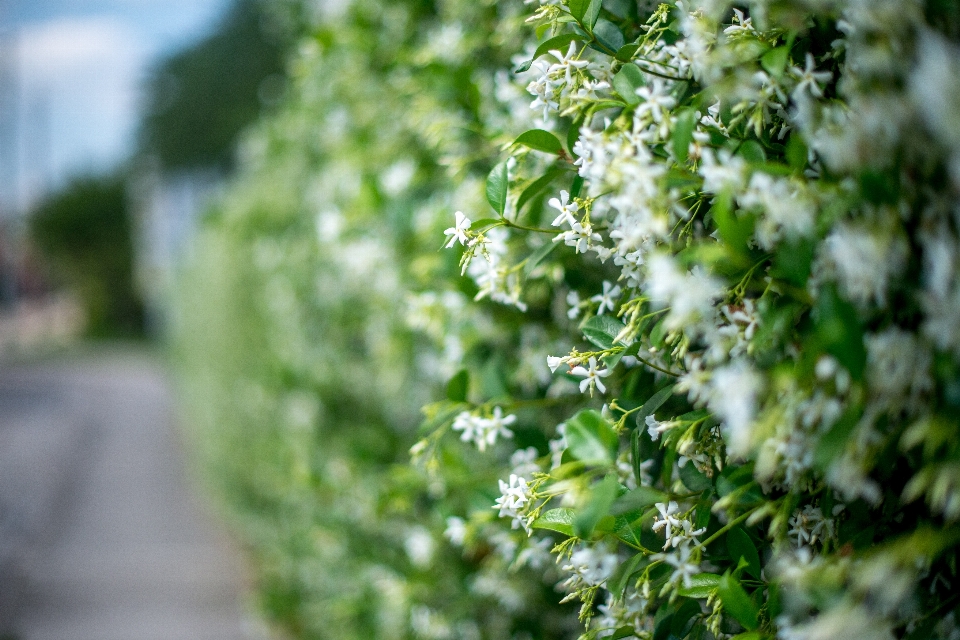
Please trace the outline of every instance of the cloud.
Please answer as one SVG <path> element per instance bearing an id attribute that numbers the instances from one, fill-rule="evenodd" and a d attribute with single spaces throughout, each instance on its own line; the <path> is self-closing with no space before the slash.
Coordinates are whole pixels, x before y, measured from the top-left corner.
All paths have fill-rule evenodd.
<path id="1" fill-rule="evenodd" d="M 18 36 L 20 67 L 26 81 L 43 80 L 56 82 L 69 80 L 79 73 L 93 78 L 107 76 L 126 75 L 136 72 L 147 53 L 132 28 L 119 20 L 107 17 L 86 18 L 66 18 L 23 27 Z"/>
<path id="2" fill-rule="evenodd" d="M 110 17 L 63 18 L 22 26 L 16 36 L 16 57 L 20 119 L 19 129 L 21 154 L 20 171 L 21 195 L 28 201 L 61 182 L 72 172 L 107 167 L 121 160 L 128 151 L 136 125 L 142 73 L 149 53 L 131 24 Z"/>

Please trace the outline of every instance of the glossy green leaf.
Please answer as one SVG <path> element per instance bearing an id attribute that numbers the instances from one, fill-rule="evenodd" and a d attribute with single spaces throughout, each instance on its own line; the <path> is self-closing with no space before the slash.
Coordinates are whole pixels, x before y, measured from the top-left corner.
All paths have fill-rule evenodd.
<path id="1" fill-rule="evenodd" d="M 669 400 L 673 393 L 676 385 L 671 384 L 659 390 L 645 402 L 637 412 L 635 418 L 638 429 L 647 430 L 646 421 L 647 417 L 654 414 L 658 410 Z"/>
<path id="2" fill-rule="evenodd" d="M 592 410 L 585 410 L 580 412 L 566 422 L 565 438 L 568 445 L 568 451 L 577 459 L 587 464 L 596 465 L 605 465 L 612 464 L 615 459 L 618 442 L 618 437 L 611 424 L 604 419 L 598 411 Z"/>
<path id="3" fill-rule="evenodd" d="M 749 163 L 759 165 L 767 161 L 766 153 L 762 145 L 754 140 L 747 140 L 740 145 L 737 151 L 737 155 L 741 156 Z"/>
<path id="4" fill-rule="evenodd" d="M 522 191 L 517 201 L 517 211 L 521 211 L 526 204 L 543 193 L 552 182 L 559 177 L 569 172 L 561 167 L 551 169 L 531 183 Z"/>
<path id="5" fill-rule="evenodd" d="M 578 511 L 573 522 L 573 532 L 579 537 L 584 539 L 589 538 L 600 519 L 609 514 L 610 508 L 619 493 L 619 483 L 616 476 L 611 474 L 605 477 L 602 481 L 591 488 L 589 498 L 583 508 Z"/>
<path id="6" fill-rule="evenodd" d="M 566 52 L 570 43 L 576 41 L 582 41 L 583 35 L 572 33 L 564 33 L 549 39 L 540 44 L 537 48 L 532 59 L 521 64 L 515 71 L 515 73 L 522 73 L 528 70 L 536 59 L 552 50 L 560 51 L 562 53 Z"/>
<path id="7" fill-rule="evenodd" d="M 625 62 L 631 61 L 634 55 L 638 50 L 640 45 L 637 43 L 628 43 L 619 48 L 615 56 L 618 61 Z"/>
<path id="8" fill-rule="evenodd" d="M 569 536 L 573 536 L 573 523 L 575 516 L 574 510 L 567 508 L 557 508 L 546 511 L 529 526 L 535 529 L 544 529 L 554 531 Z"/>
<path id="9" fill-rule="evenodd" d="M 780 77 L 784 72 L 788 62 L 790 46 L 780 46 L 766 52 L 761 58 L 761 64 L 766 71 L 773 77 Z"/>
<path id="10" fill-rule="evenodd" d="M 614 55 L 625 44 L 625 39 L 622 32 L 614 23 L 602 18 L 597 20 L 593 28 L 593 33 L 598 42 L 609 52 L 613 52 Z"/>
<path id="11" fill-rule="evenodd" d="M 535 150 L 553 154 L 558 154 L 562 152 L 563 148 L 561 142 L 553 133 L 540 129 L 531 129 L 518 136 L 513 144 L 525 146 Z"/>
<path id="12" fill-rule="evenodd" d="M 631 638 L 635 637 L 636 633 L 634 627 L 628 626 L 623 626 L 616 629 L 613 634 L 608 638 L 611 640 L 620 640 L 624 638 Z"/>
<path id="13" fill-rule="evenodd" d="M 609 512 L 615 514 L 621 514 L 641 510 L 659 503 L 665 503 L 669 501 L 669 497 L 663 492 L 654 488 L 645 486 L 641 486 L 620 496 L 614 503 Z"/>
<path id="14" fill-rule="evenodd" d="M 625 328 L 624 324 L 618 320 L 610 316 L 603 315 L 601 316 L 594 316 L 590 318 L 582 325 L 581 330 L 586 338 L 593 344 L 602 349 L 609 349 L 614 346 L 614 340 L 619 333 Z"/>
<path id="15" fill-rule="evenodd" d="M 759 622 L 759 612 L 754 603 L 749 597 L 738 580 L 727 572 L 721 577 L 718 587 L 718 592 L 725 610 L 749 631 L 757 629 Z"/>
<path id="16" fill-rule="evenodd" d="M 644 81 L 640 70 L 635 64 L 629 63 L 624 65 L 613 78 L 613 87 L 628 105 L 634 106 L 640 103 L 640 97 L 636 94 L 636 90 L 644 85 Z"/>
<path id="17" fill-rule="evenodd" d="M 683 109 L 677 111 L 677 120 L 671 135 L 671 141 L 674 155 L 679 162 L 685 162 L 689 154 L 689 147 L 693 139 L 693 135 L 696 125 L 696 119 L 695 112 L 691 109 Z"/>
<path id="18" fill-rule="evenodd" d="M 486 183 L 486 196 L 487 200 L 499 216 L 503 216 L 505 209 L 508 190 L 508 170 L 506 162 L 501 162 L 495 166 L 488 176 Z"/>
<path id="19" fill-rule="evenodd" d="M 569 0 L 568 7 L 572 16 L 578 20 L 581 24 L 589 30 L 592 30 L 599 16 L 602 2 L 599 0 Z"/>
<path id="20" fill-rule="evenodd" d="M 529 256 L 523 270 L 524 277 L 529 277 L 534 270 L 560 243 L 547 241 Z"/>
<path id="21" fill-rule="evenodd" d="M 761 571 L 760 559 L 755 545 L 746 532 L 741 527 L 735 527 L 727 533 L 726 540 L 727 548 L 732 561 L 736 564 L 742 558 L 746 560 L 746 571 L 755 578 L 760 579 Z"/>
<path id="22" fill-rule="evenodd" d="M 692 492 L 701 492 L 711 488 L 712 484 L 710 480 L 694 466 L 692 462 L 689 461 L 679 468 L 679 472 L 680 478 L 684 485 Z"/>
<path id="23" fill-rule="evenodd" d="M 692 598 L 706 598 L 714 591 L 718 588 L 721 579 L 720 575 L 709 573 L 700 573 L 691 577 L 691 585 L 688 587 L 684 586 L 679 589 L 679 595 Z"/>

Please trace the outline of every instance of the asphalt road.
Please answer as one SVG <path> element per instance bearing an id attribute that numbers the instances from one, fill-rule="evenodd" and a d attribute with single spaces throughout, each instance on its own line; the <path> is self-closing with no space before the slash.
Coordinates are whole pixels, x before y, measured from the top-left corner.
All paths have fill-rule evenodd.
<path id="1" fill-rule="evenodd" d="M 244 568 L 239 554 L 193 490 L 186 477 L 182 451 L 176 432 L 170 386 L 158 361 L 143 353 L 128 350 L 86 355 L 31 365 L 0 365 L 0 638 L 30 640 L 261 640 L 266 634 L 251 612 Z"/>

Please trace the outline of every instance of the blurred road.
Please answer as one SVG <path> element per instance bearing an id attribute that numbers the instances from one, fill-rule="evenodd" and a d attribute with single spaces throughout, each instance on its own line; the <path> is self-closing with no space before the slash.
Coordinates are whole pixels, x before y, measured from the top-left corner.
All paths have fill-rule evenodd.
<path id="1" fill-rule="evenodd" d="M 30 640 L 236 640 L 264 638 L 264 633 L 244 606 L 244 573 L 238 553 L 188 489 L 173 420 L 170 390 L 161 367 L 148 356 L 127 351 L 31 365 L 0 365 L 0 639 Z"/>

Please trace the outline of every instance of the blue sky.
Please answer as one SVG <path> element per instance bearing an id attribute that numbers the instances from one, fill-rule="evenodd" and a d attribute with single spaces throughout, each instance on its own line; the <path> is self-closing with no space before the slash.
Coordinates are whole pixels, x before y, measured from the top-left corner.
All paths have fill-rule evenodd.
<path id="1" fill-rule="evenodd" d="M 46 191 L 60 185 L 73 174 L 105 171 L 129 155 L 135 131 L 140 93 L 147 70 L 161 56 L 196 41 L 214 26 L 230 0 L 0 0 L 0 215 L 26 207 Z"/>

